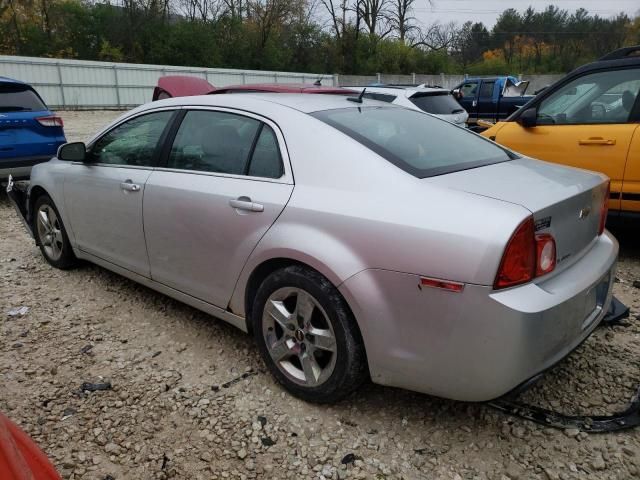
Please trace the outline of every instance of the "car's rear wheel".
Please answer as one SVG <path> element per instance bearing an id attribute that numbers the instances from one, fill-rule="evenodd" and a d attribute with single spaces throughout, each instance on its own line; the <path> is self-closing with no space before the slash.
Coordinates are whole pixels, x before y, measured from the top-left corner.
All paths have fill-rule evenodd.
<path id="1" fill-rule="evenodd" d="M 275 377 L 287 390 L 304 400 L 321 403 L 334 402 L 344 397 L 358 387 L 367 376 L 366 357 L 360 334 L 354 318 L 341 295 L 327 279 L 315 271 L 299 266 L 290 266 L 269 275 L 259 288 L 253 306 L 254 334 L 264 360 Z"/>
<path id="2" fill-rule="evenodd" d="M 37 198 L 34 207 L 34 234 L 43 256 L 48 263 L 57 268 L 66 269 L 76 266 L 77 260 L 74 254 L 61 218 L 59 213 L 49 195 L 42 195 Z"/>

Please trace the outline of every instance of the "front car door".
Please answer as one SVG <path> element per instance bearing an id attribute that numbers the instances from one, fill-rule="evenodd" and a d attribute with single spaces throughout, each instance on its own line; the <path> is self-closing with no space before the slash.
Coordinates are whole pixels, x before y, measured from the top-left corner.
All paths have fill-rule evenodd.
<path id="1" fill-rule="evenodd" d="M 460 85 L 459 90 L 461 97 L 458 101 L 462 106 L 468 113 L 470 118 L 477 119 L 478 108 L 477 96 L 479 87 L 478 80 L 472 81 L 466 81 Z"/>
<path id="2" fill-rule="evenodd" d="M 276 125 L 261 117 L 229 110 L 194 109 L 186 111 L 170 148 L 165 151 L 162 165 L 151 174 L 146 185 L 144 207 L 144 226 L 153 280 L 222 308 L 227 305 L 244 264 L 259 241 L 283 210 L 293 190 L 293 180 L 282 136 Z"/>
<path id="3" fill-rule="evenodd" d="M 627 157 L 634 133 L 638 127 L 638 119 L 633 114 L 633 105 L 637 100 L 640 89 L 640 68 L 635 68 L 589 72 L 566 83 L 537 103 L 537 126 L 526 128 L 515 122 L 506 122 L 496 135 L 496 141 L 524 154 L 540 159 L 604 173 L 611 179 L 611 197 L 609 207 L 612 212 L 620 210 Z"/>
<path id="4" fill-rule="evenodd" d="M 143 228 L 142 215 L 143 196 L 146 182 L 151 173 L 160 150 L 161 140 L 174 113 L 171 109 L 140 115 L 122 122 L 88 146 L 87 161 L 73 163 L 65 173 L 64 196 L 65 206 L 69 214 L 70 224 L 78 249 L 139 274 L 148 277 L 150 273 Z"/>

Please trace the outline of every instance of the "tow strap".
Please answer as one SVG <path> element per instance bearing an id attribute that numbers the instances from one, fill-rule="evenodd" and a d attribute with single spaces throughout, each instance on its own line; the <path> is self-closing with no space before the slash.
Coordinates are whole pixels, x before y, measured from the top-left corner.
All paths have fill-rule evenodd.
<path id="1" fill-rule="evenodd" d="M 588 433 L 599 433 L 612 432 L 632 428 L 640 425 L 640 386 L 629 403 L 628 408 L 623 411 L 609 415 L 567 415 L 540 407 L 519 402 L 515 400 L 515 395 L 509 394 L 486 404 L 491 407 L 506 414 L 532 421 L 545 426 L 561 429 L 575 429 Z M 629 315 L 629 309 L 614 296 L 610 308 L 606 316 L 601 321 L 600 326 L 610 326 L 618 324 Z"/>

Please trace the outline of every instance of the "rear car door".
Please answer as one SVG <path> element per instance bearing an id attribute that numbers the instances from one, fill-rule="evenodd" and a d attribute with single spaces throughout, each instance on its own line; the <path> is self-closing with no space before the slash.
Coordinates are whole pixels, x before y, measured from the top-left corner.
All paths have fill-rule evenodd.
<path id="1" fill-rule="evenodd" d="M 496 135 L 496 141 L 524 154 L 540 159 L 604 173 L 611 179 L 610 211 L 620 211 L 626 164 L 632 138 L 638 127 L 638 121 L 632 114 L 634 104 L 638 99 L 640 88 L 640 68 L 631 68 L 588 72 L 564 84 L 537 103 L 537 123 L 535 127 L 526 128 L 515 122 L 506 122 Z"/>
<path id="2" fill-rule="evenodd" d="M 227 305 L 244 264 L 259 241 L 283 210 L 293 190 L 293 182 L 283 137 L 276 125 L 266 119 L 247 113 L 230 110 L 194 108 L 186 111 L 173 140 L 163 154 L 163 164 L 150 175 L 145 189 L 144 226 L 153 280 L 222 308 Z"/>
<path id="3" fill-rule="evenodd" d="M 482 80 L 479 91 L 478 100 L 478 118 L 485 119 L 495 119 L 496 113 L 497 102 L 494 102 L 494 91 L 496 82 L 493 80 Z"/>
<path id="4" fill-rule="evenodd" d="M 64 196 L 65 206 L 68 213 L 77 248 L 119 266 L 146 277 L 150 276 L 142 219 L 145 184 L 158 158 L 162 139 L 174 114 L 172 109 L 138 115 L 119 124 L 99 138 L 89 146 L 86 163 L 74 162 L 65 173 Z"/>

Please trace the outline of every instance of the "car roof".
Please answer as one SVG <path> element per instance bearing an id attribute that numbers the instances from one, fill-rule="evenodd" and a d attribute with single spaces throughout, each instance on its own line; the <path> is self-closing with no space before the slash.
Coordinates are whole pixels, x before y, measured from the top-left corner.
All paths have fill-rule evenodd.
<path id="1" fill-rule="evenodd" d="M 622 48 L 609 53 L 608 54 L 593 62 L 579 67 L 568 75 L 573 75 L 592 70 L 598 70 L 608 68 L 614 68 L 630 66 L 640 66 L 640 45 Z"/>
<path id="2" fill-rule="evenodd" d="M 393 95 L 398 95 L 398 93 L 403 91 L 411 94 L 418 93 L 432 93 L 449 92 L 449 90 L 444 88 L 436 87 L 394 86 L 386 85 L 388 86 L 350 86 L 344 87 L 361 92 L 365 87 L 368 92 L 381 93 L 385 93 Z"/>
<path id="3" fill-rule="evenodd" d="M 12 83 L 16 84 L 27 85 L 26 83 L 21 81 L 17 80 L 2 76 L 0 76 L 0 83 Z"/>
<path id="4" fill-rule="evenodd" d="M 148 103 L 134 110 L 141 111 L 168 106 L 204 106 L 238 108 L 257 113 L 261 110 L 256 102 L 265 102 L 276 104 L 306 113 L 312 113 L 318 111 L 346 108 L 352 108 L 368 106 L 375 107 L 402 108 L 385 102 L 364 98 L 361 104 L 347 100 L 347 98 L 356 98 L 339 95 L 312 95 L 300 93 L 256 93 L 252 92 L 241 95 L 206 95 L 171 98 Z"/>
<path id="5" fill-rule="evenodd" d="M 212 94 L 238 92 L 261 92 L 284 93 L 309 93 L 332 94 L 350 94 L 355 92 L 346 88 L 329 86 L 319 86 L 311 84 L 295 83 L 258 83 L 256 84 L 248 84 L 230 85 L 216 89 Z"/>

